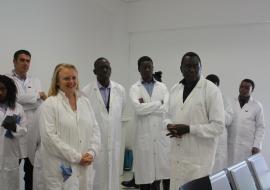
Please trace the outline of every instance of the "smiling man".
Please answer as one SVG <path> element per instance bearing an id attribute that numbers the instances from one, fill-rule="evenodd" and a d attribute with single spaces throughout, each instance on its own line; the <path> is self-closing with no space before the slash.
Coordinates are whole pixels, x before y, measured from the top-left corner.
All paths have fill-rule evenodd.
<path id="1" fill-rule="evenodd" d="M 171 190 L 178 190 L 180 186 L 194 179 L 202 177 L 210 174 L 214 163 L 215 154 L 217 146 L 217 137 L 223 132 L 224 126 L 224 111 L 222 97 L 220 90 L 211 82 L 201 76 L 201 61 L 198 55 L 193 52 L 187 52 L 182 59 L 180 69 L 184 79 L 173 86 L 170 92 L 169 111 L 169 118 L 165 120 L 165 124 L 169 132 L 168 134 L 171 138 Z"/>
<path id="2" fill-rule="evenodd" d="M 262 147 L 262 143 L 265 131 L 265 124 L 264 119 L 263 108 L 260 102 L 254 99 L 251 95 L 254 90 L 255 86 L 254 82 L 249 79 L 243 79 L 239 87 L 239 96 L 234 100 L 232 104 L 234 112 L 232 124 L 228 129 L 228 142 L 229 164 L 231 165 L 241 161 L 254 154 L 259 153 Z"/>

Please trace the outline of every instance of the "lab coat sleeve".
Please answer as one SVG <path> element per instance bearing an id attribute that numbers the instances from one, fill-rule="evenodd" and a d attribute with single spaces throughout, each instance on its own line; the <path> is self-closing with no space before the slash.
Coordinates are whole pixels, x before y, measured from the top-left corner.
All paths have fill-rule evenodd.
<path id="1" fill-rule="evenodd" d="M 164 86 L 165 96 L 164 94 L 163 103 L 159 110 L 154 111 L 154 113 L 163 114 L 163 113 L 167 113 L 169 108 L 169 93 L 166 86 Z"/>
<path id="2" fill-rule="evenodd" d="M 18 94 L 17 99 L 18 103 L 23 104 L 21 105 L 28 104 L 35 104 L 39 105 L 38 101 L 40 98 L 39 92 L 43 91 L 41 89 L 41 84 L 39 80 L 37 79 L 36 79 L 33 81 L 35 90 L 31 91 L 29 91 L 25 94 Z"/>
<path id="3" fill-rule="evenodd" d="M 143 97 L 140 96 L 140 89 L 136 87 L 132 86 L 129 93 L 132 105 L 134 109 L 136 114 L 139 115 L 147 115 L 152 113 L 156 111 L 161 109 L 162 105 L 161 101 L 154 101 L 146 103 L 141 103 L 140 104 L 139 99 Z"/>
<path id="4" fill-rule="evenodd" d="M 123 86 L 122 91 L 122 101 L 123 99 L 122 104 L 122 120 L 123 122 L 127 114 L 127 112 L 126 107 L 127 109 L 126 104 L 126 92 Z"/>
<path id="5" fill-rule="evenodd" d="M 19 103 L 23 105 L 26 104 L 35 104 L 40 97 L 38 92 L 33 92 L 35 93 L 23 94 L 19 94 L 17 98 L 18 102 Z"/>
<path id="6" fill-rule="evenodd" d="M 94 157 L 97 156 L 100 150 L 101 144 L 101 138 L 100 129 L 98 124 L 95 118 L 94 112 L 93 111 L 91 107 L 90 107 L 91 113 L 91 119 L 92 117 L 94 121 L 93 124 L 92 136 L 88 138 L 90 138 L 90 143 L 89 150 L 90 154 L 91 152 L 93 153 L 94 151 Z M 90 106 L 90 104 L 88 105 Z"/>
<path id="7" fill-rule="evenodd" d="M 190 133 L 201 137 L 208 138 L 214 138 L 218 136 L 223 132 L 225 125 L 225 120 L 224 107 L 221 92 L 218 89 L 210 91 L 208 94 L 206 90 L 205 96 L 206 100 L 205 99 L 206 113 L 208 118 L 208 122 L 206 123 L 202 123 L 194 124 L 190 125 Z"/>
<path id="8" fill-rule="evenodd" d="M 58 133 L 56 129 L 57 121 L 56 116 L 57 118 L 56 108 L 53 107 L 52 102 L 45 101 L 41 107 L 40 113 L 40 117 L 39 122 L 40 128 L 41 142 L 45 149 L 53 155 L 61 159 L 65 159 L 70 162 L 73 163 L 79 163 L 82 155 L 59 138 Z"/>
<path id="9" fill-rule="evenodd" d="M 225 127 L 227 127 L 231 125 L 233 118 L 233 110 L 231 105 L 231 101 L 230 103 L 226 98 L 223 98 L 224 107 L 225 115 Z"/>
<path id="10" fill-rule="evenodd" d="M 27 131 L 28 131 L 26 126 L 27 124 L 27 122 L 25 114 L 23 109 L 22 106 L 21 106 L 17 104 L 18 105 L 16 105 L 19 112 L 19 116 L 21 117 L 20 122 L 20 123 L 16 125 L 16 132 L 12 132 L 13 136 L 16 137 L 20 137 L 26 135 Z"/>
<path id="11" fill-rule="evenodd" d="M 259 103 L 258 111 L 256 115 L 256 120 L 255 129 L 256 127 L 255 131 L 253 147 L 256 147 L 260 149 L 262 148 L 262 142 L 264 137 L 265 131 L 265 126 L 264 117 L 263 108 L 261 104 Z"/>

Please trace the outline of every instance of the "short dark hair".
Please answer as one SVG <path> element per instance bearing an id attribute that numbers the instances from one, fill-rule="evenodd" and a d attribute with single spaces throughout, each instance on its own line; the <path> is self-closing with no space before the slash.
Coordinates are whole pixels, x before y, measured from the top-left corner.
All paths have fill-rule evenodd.
<path id="1" fill-rule="evenodd" d="M 218 76 L 214 74 L 211 74 L 207 76 L 206 79 L 214 83 L 215 85 L 216 83 L 218 87 L 220 83 L 220 80 Z"/>
<path id="2" fill-rule="evenodd" d="M 142 57 L 138 59 L 138 70 L 143 62 L 148 61 L 153 63 L 152 59 L 148 56 L 142 56 Z"/>
<path id="3" fill-rule="evenodd" d="M 187 57 L 196 58 L 201 66 L 201 61 L 199 56 L 194 52 L 188 52 L 184 54 L 181 61 L 181 65 L 182 65 L 184 58 Z"/>
<path id="4" fill-rule="evenodd" d="M 109 64 L 109 62 L 106 58 L 102 57 L 98 58 L 94 63 L 94 68 L 96 68 L 98 63 L 102 61 L 108 62 Z"/>
<path id="5" fill-rule="evenodd" d="M 14 60 L 17 60 L 19 56 L 19 55 L 23 54 L 28 55 L 31 59 L 31 55 L 29 51 L 25 50 L 21 49 L 23 50 L 19 50 L 14 53 Z"/>
<path id="6" fill-rule="evenodd" d="M 9 108 L 14 109 L 16 104 L 17 87 L 16 86 L 13 80 L 10 78 L 4 75 L 0 75 L 0 82 L 3 83 L 7 90 L 6 99 L 7 104 Z"/>
<path id="7" fill-rule="evenodd" d="M 249 79 L 243 79 L 241 83 L 244 82 L 250 83 L 252 87 L 252 92 L 254 90 L 255 86 L 255 84 L 253 80 Z"/>

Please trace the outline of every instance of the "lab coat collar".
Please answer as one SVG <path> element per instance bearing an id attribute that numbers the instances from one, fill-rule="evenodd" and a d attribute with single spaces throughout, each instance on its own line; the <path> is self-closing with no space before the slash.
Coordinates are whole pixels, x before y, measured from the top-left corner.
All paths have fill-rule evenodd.
<path id="1" fill-rule="evenodd" d="M 27 72 L 26 77 L 25 79 L 21 77 L 16 73 L 14 69 L 12 71 L 12 76 L 15 77 L 20 80 L 23 81 L 28 80 L 26 79 L 30 77 L 29 76 Z"/>

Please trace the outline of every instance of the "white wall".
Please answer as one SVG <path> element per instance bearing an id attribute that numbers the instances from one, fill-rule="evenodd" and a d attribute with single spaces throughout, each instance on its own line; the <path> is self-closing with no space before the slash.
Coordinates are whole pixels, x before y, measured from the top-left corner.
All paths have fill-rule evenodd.
<path id="1" fill-rule="evenodd" d="M 79 71 L 79 76 L 81 83 L 83 87 L 93 76 L 92 72 L 94 60 L 101 56 L 107 57 L 111 61 L 112 67 L 112 78 L 125 84 L 126 73 L 122 71 L 127 69 L 128 55 L 128 38 L 126 18 L 126 4 L 118 0 L 48 0 L 44 1 L 28 0 L 21 1 L 19 0 L 0 0 L 0 16 L 1 30 L 0 41 L 1 73 L 10 72 L 13 66 L 12 61 L 14 52 L 19 49 L 28 49 L 32 54 L 32 63 L 30 71 L 32 75 L 37 76 L 41 79 L 45 92 L 48 89 L 53 68 L 57 64 L 62 62 L 75 64 Z"/>
<path id="2" fill-rule="evenodd" d="M 181 80 L 182 76 L 179 69 L 181 58 L 186 51 L 195 51 L 200 55 L 203 67 L 203 76 L 212 73 L 219 75 L 221 80 L 221 88 L 223 92 L 227 97 L 232 98 L 238 96 L 238 89 L 240 81 L 245 78 L 252 78 L 255 82 L 255 88 L 254 97 L 261 101 L 264 107 L 267 130 L 264 142 L 264 146 L 263 153 L 270 165 L 270 132 L 269 125 L 270 103 L 269 101 L 270 93 L 268 89 L 268 75 L 270 68 L 269 64 L 270 42 L 269 34 L 270 32 L 270 12 L 267 10 L 270 5 L 270 1 L 251 1 L 247 0 L 229 1 L 224 1 L 206 0 L 202 1 L 188 0 L 146 0 L 128 4 L 130 43 L 130 84 L 139 78 L 139 74 L 137 71 L 137 61 L 140 56 L 147 55 L 153 58 L 155 70 L 163 70 L 163 80 L 169 88 L 175 83 Z"/>

